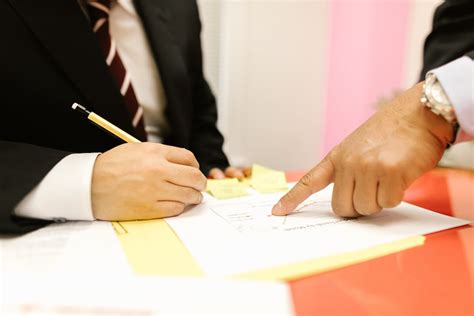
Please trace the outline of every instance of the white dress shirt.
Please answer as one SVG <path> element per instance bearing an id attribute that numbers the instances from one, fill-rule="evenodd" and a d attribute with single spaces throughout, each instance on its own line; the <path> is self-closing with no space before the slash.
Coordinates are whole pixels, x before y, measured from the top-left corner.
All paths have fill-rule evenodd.
<path id="1" fill-rule="evenodd" d="M 430 72 L 435 74 L 448 97 L 455 110 L 456 115 L 460 128 L 459 132 L 456 139 L 456 142 L 468 141 L 474 139 L 474 60 L 466 56 L 464 56 L 449 63 Z"/>
<path id="2" fill-rule="evenodd" d="M 145 127 L 150 142 L 161 142 L 163 134 L 169 129 L 164 114 L 166 99 L 159 72 L 151 51 L 141 20 L 134 7 L 132 0 L 119 0 L 113 3 L 110 13 L 110 27 L 111 35 L 117 45 L 117 49 L 124 65 L 131 77 L 131 81 L 139 104 L 143 107 Z M 14 209 L 17 216 L 59 221 L 68 220 L 93 220 L 91 201 L 91 186 L 93 169 L 98 153 L 71 154 L 61 160 L 45 177 Z"/>

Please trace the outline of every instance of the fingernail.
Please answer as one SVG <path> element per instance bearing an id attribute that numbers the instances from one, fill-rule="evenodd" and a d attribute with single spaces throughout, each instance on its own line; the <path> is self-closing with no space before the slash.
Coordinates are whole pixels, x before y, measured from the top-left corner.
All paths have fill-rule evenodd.
<path id="1" fill-rule="evenodd" d="M 272 214 L 275 215 L 281 215 L 283 212 L 283 206 L 280 200 L 273 208 L 272 210 Z"/>

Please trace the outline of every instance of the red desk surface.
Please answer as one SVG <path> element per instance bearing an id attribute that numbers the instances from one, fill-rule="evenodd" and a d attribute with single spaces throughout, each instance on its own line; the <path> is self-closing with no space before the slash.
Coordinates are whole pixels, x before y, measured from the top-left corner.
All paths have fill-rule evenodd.
<path id="1" fill-rule="evenodd" d="M 430 315 L 474 315 L 474 226 L 465 226 L 459 228 L 428 235 L 424 245 L 377 259 L 330 272 L 290 282 L 296 314 L 301 315 Z M 440 213 L 474 221 L 474 171 L 446 169 L 435 169 L 422 177 L 413 184 L 405 194 L 405 201 Z M 303 173 L 288 173 L 288 179 L 295 182 Z"/>

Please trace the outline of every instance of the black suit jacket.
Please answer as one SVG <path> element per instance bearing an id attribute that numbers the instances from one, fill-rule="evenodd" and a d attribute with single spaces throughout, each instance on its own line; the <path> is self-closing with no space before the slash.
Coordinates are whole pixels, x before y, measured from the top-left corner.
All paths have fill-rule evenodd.
<path id="1" fill-rule="evenodd" d="M 437 8 L 434 16 L 432 31 L 426 40 L 424 48 L 424 63 L 420 79 L 423 81 L 427 72 L 465 55 L 474 60 L 474 0 L 447 0 Z"/>
<path id="2" fill-rule="evenodd" d="M 44 224 L 40 221 L 21 219 L 12 216 L 13 209 L 24 196 L 35 187 L 54 165 L 68 154 L 82 152 L 102 152 L 122 143 L 93 125 L 70 109 L 72 103 L 79 102 L 133 135 L 134 133 L 124 102 L 119 90 L 110 74 L 88 20 L 82 11 L 77 0 L 0 0 L 0 37 L 2 41 L 0 52 L 0 232 L 17 232 L 28 231 Z M 135 0 L 135 6 L 141 18 L 161 76 L 167 99 L 166 116 L 171 128 L 171 134 L 166 137 L 165 143 L 190 149 L 196 156 L 204 173 L 213 167 L 226 168 L 228 162 L 222 150 L 223 138 L 216 127 L 217 113 L 215 99 L 203 75 L 200 35 L 201 25 L 195 0 Z"/>

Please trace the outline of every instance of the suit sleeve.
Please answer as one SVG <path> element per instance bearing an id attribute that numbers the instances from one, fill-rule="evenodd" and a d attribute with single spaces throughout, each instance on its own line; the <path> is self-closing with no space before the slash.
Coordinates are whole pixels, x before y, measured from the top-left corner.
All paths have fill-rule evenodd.
<path id="1" fill-rule="evenodd" d="M 426 73 L 431 70 L 446 64 L 465 55 L 474 58 L 474 37 L 473 33 L 474 27 L 474 1 L 470 0 L 445 0 L 437 9 L 434 16 L 432 31 L 425 41 L 423 59 L 424 63 L 420 79 L 424 80 Z"/>
<path id="2" fill-rule="evenodd" d="M 27 144 L 9 142 L 0 140 L 0 233 L 24 233 L 41 227 L 49 223 L 48 221 L 29 219 L 14 216 L 14 210 L 16 206 L 45 176 L 56 164 L 70 153 L 36 146 Z"/>
<path id="3" fill-rule="evenodd" d="M 193 98 L 194 106 L 191 145 L 191 149 L 195 154 L 201 165 L 201 169 L 206 176 L 210 169 L 217 167 L 223 169 L 230 165 L 223 150 L 224 139 L 217 127 L 217 117 L 218 119 L 216 100 L 203 74 L 203 67 L 201 41 L 200 37 L 201 25 L 198 9 L 194 0 L 194 16 L 193 31 L 191 41 L 190 67 L 193 84 Z"/>

